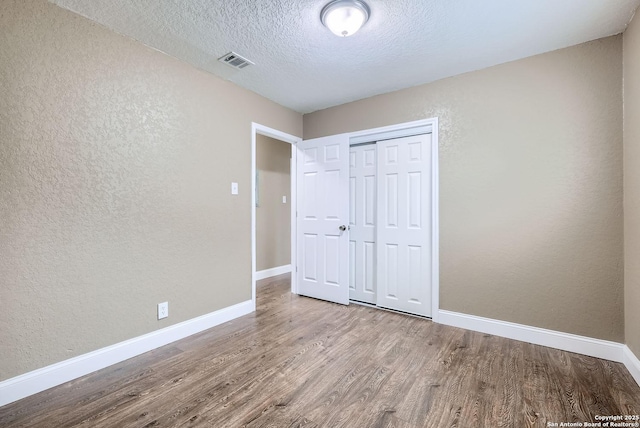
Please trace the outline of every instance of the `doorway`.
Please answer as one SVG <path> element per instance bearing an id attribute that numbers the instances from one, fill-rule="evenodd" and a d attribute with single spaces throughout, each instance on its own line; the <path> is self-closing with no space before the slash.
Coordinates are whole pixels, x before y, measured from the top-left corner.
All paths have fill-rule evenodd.
<path id="1" fill-rule="evenodd" d="M 292 144 L 259 134 L 256 141 L 256 190 L 255 194 L 256 222 L 256 279 L 259 280 L 291 272 L 291 160 Z"/>
<path id="2" fill-rule="evenodd" d="M 295 219 L 296 205 L 296 181 L 293 167 L 296 163 L 297 151 L 294 147 L 302 140 L 300 138 L 266 126 L 256 123 L 252 123 L 251 158 L 252 158 L 251 177 L 251 261 L 252 304 L 255 311 L 256 299 L 256 282 L 259 278 L 258 272 L 257 245 L 258 232 L 257 227 L 257 209 L 256 205 L 260 203 L 260 195 L 257 191 L 257 181 L 259 177 L 257 161 L 257 144 L 264 137 L 281 142 L 291 145 L 289 197 L 284 204 L 289 212 L 289 261 L 287 265 L 275 266 L 281 270 L 296 266 L 296 223 Z M 292 292 L 297 293 L 295 274 L 291 276 L 291 284 Z M 285 273 L 275 269 L 270 271 L 271 274 Z M 265 276 L 269 270 L 263 268 L 260 272 Z M 277 259 L 281 262 L 283 254 Z M 279 226 L 286 228 L 286 224 Z"/>

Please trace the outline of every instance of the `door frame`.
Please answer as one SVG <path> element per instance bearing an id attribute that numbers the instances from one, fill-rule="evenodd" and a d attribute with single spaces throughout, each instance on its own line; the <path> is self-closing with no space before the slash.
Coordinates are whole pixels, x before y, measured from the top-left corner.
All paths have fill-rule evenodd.
<path id="1" fill-rule="evenodd" d="M 297 187 L 296 172 L 297 144 L 303 139 L 257 123 L 251 122 L 251 177 L 250 181 L 251 185 L 251 272 L 252 300 L 253 309 L 255 312 L 256 304 L 256 269 L 257 265 L 256 256 L 256 176 L 257 165 L 256 150 L 257 135 L 262 135 L 291 144 L 290 180 L 291 190 L 290 188 L 291 228 L 291 266 L 292 270 L 291 281 L 291 291 L 297 294 L 297 281 L 295 276 L 297 247 L 296 246 L 297 232 L 296 225 L 296 210 L 297 198 L 296 191 Z"/>
<path id="2" fill-rule="evenodd" d="M 438 322 L 439 314 L 439 168 L 438 149 L 439 145 L 438 128 L 438 117 L 430 118 L 370 129 L 349 133 L 351 144 L 410 136 L 424 133 L 429 128 L 432 135 L 431 154 L 431 193 L 432 197 L 431 204 L 431 232 L 432 236 L 431 261 L 431 317 L 434 322 Z"/>

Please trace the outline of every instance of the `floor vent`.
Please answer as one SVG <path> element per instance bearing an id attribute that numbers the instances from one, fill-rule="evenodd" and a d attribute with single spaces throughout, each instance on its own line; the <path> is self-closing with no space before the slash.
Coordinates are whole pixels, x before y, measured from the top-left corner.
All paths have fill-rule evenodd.
<path id="1" fill-rule="evenodd" d="M 254 64 L 254 63 L 234 52 L 229 52 L 223 56 L 218 59 L 219 61 L 224 63 L 234 68 L 241 69 Z"/>

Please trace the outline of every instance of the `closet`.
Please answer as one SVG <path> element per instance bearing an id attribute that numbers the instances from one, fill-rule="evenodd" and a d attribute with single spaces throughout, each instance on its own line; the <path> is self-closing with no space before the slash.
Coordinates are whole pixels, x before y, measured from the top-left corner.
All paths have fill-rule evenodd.
<path id="1" fill-rule="evenodd" d="M 431 316 L 431 133 L 413 136 L 350 145 L 349 161 L 349 299 L 355 301 L 424 316 Z"/>
<path id="2" fill-rule="evenodd" d="M 296 166 L 296 283 L 294 291 L 299 294 L 342 304 L 358 302 L 423 316 L 432 316 L 432 306 L 437 305 L 437 145 L 432 131 L 438 123 L 433 120 L 406 128 L 379 128 L 368 132 L 335 135 L 306 140 L 297 144 Z"/>

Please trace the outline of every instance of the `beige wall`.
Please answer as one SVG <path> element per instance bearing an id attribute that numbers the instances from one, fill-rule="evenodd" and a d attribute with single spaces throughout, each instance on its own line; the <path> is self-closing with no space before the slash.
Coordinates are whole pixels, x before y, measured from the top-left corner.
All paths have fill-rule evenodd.
<path id="1" fill-rule="evenodd" d="M 41 0 L 5 0 L 0 3 L 0 303 L 0 380 L 162 328 L 251 298 L 250 202 L 251 158 L 250 149 L 252 121 L 298 136 L 302 133 L 302 117 L 255 94 L 221 80 Z M 156 303 L 169 301 L 169 319 L 156 320 Z M 230 182 L 239 181 L 240 196 L 230 196 Z"/>
<path id="2" fill-rule="evenodd" d="M 625 340 L 630 349 L 640 358 L 640 18 L 637 14 L 624 34 L 624 188 L 624 193 L 625 271 L 624 275 L 625 287 Z"/>
<path id="3" fill-rule="evenodd" d="M 0 380 L 250 299 L 250 122 L 254 121 L 298 136 L 303 132 L 300 115 L 41 0 L 0 2 L 0 303 Z M 309 114 L 304 117 L 305 139 L 435 116 L 440 117 L 441 308 L 623 342 L 622 231 L 622 37 L 613 37 Z M 624 36 L 625 61 L 626 297 L 626 343 L 639 355 L 640 253 L 640 187 L 634 185 L 640 160 L 640 125 L 629 118 L 638 116 L 640 58 L 638 18 Z M 156 303 L 169 300 L 170 318 L 156 321 Z M 230 196 L 230 181 L 240 182 L 240 196 Z"/>
<path id="4" fill-rule="evenodd" d="M 498 66 L 304 115 L 304 139 L 370 128 L 437 116 L 440 121 L 440 274 L 441 308 L 449 310 L 609 340 L 623 341 L 622 107 L 622 37 L 616 36 Z"/>
<path id="5" fill-rule="evenodd" d="M 258 134 L 256 141 L 256 166 L 259 173 L 259 204 L 256 209 L 256 267 L 257 271 L 283 266 L 291 264 L 291 239 L 290 170 L 291 144 Z M 282 202 L 282 197 L 286 196 L 286 203 Z"/>

